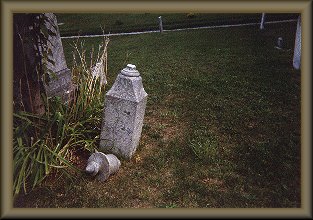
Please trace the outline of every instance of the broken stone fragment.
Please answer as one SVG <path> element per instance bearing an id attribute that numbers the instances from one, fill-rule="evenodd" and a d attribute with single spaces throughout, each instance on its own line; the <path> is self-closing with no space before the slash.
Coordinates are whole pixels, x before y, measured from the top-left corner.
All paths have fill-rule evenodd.
<path id="1" fill-rule="evenodd" d="M 109 176 L 117 172 L 121 164 L 120 160 L 114 155 L 112 154 L 107 154 L 107 155 L 101 152 L 98 152 L 94 153 L 89 157 L 87 165 L 86 170 L 87 173 L 93 176 L 96 176 L 97 180 L 103 182 L 108 179 Z"/>

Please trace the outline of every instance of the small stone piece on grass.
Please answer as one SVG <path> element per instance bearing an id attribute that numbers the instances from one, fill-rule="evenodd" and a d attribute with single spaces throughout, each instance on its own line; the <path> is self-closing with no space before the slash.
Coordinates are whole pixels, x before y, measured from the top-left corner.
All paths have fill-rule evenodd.
<path id="1" fill-rule="evenodd" d="M 93 176 L 96 176 L 97 180 L 101 181 L 102 182 L 106 181 L 110 175 L 116 173 L 118 170 L 121 164 L 120 160 L 114 155 L 112 154 L 107 154 L 107 155 L 101 152 L 98 152 L 94 153 L 89 157 L 87 165 L 86 170 L 87 173 Z"/>

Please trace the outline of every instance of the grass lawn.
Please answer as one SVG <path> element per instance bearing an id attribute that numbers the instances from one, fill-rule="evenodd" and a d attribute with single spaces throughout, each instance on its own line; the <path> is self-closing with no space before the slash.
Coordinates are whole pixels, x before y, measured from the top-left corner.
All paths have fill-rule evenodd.
<path id="1" fill-rule="evenodd" d="M 293 70 L 292 61 L 296 22 L 291 23 L 267 25 L 265 31 L 260 31 L 257 26 L 149 34 L 130 36 L 111 37 L 109 45 L 109 69 L 107 90 L 111 87 L 119 71 L 129 63 L 135 64 L 141 74 L 146 92 L 149 94 L 140 144 L 131 161 L 123 160 L 119 172 L 109 178 L 107 182 L 101 184 L 85 174 L 79 174 L 77 181 L 59 180 L 51 179 L 27 195 L 21 195 L 15 199 L 14 207 L 134 207 L 139 208 L 158 207 L 173 208 L 188 207 L 301 207 L 300 164 L 300 71 Z M 71 66 L 71 40 L 63 40 L 68 65 Z M 84 39 L 87 52 L 93 45 L 96 49 L 102 38 Z M 283 37 L 286 49 L 280 50 L 273 48 L 279 36 Z M 89 155 L 80 155 L 86 159 Z"/>
<path id="2" fill-rule="evenodd" d="M 82 13 L 78 14 L 65 13 L 57 14 L 56 13 L 58 22 L 60 24 L 60 31 L 62 36 L 74 35 L 97 34 L 102 34 L 101 27 L 104 27 L 104 33 L 130 32 L 135 31 L 155 30 L 159 30 L 159 22 L 158 17 L 162 15 L 163 27 L 168 30 L 177 28 L 190 27 L 225 24 L 255 22 L 260 22 L 261 18 L 261 14 L 255 13 L 254 14 L 248 13 L 229 13 L 225 14 L 207 13 L 162 13 L 158 14 L 154 13 L 135 13 L 131 14 L 127 13 Z M 289 19 L 296 19 L 298 15 L 290 13 L 288 14 L 278 14 L 272 13 L 270 14 L 266 14 L 266 21 Z"/>

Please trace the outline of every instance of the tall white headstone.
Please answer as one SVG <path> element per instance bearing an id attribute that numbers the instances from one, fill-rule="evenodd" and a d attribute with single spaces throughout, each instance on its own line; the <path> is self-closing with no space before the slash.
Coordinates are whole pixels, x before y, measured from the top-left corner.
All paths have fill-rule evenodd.
<path id="1" fill-rule="evenodd" d="M 293 60 L 293 67 L 296 69 L 300 69 L 301 63 L 301 16 L 298 17 L 298 18 L 296 34 L 295 41 L 294 53 Z"/>
<path id="2" fill-rule="evenodd" d="M 142 129 L 145 110 L 148 95 L 143 88 L 142 79 L 135 65 L 129 64 L 118 75 L 111 89 L 107 93 L 105 99 L 104 119 L 102 123 L 102 129 L 100 137 L 100 151 L 107 153 L 112 153 L 118 156 L 129 159 L 134 153 L 139 143 Z"/>

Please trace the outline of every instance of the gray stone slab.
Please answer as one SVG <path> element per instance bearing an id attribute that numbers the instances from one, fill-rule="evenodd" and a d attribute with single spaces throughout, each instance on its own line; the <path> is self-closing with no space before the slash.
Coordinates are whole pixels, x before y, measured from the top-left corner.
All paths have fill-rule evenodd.
<path id="1" fill-rule="evenodd" d="M 56 17 L 54 13 L 45 13 L 49 20 L 50 21 L 46 23 L 46 27 L 54 33 L 55 33 L 55 36 L 50 35 L 48 39 L 48 46 L 51 50 L 52 53 L 47 57 L 55 63 L 47 62 L 47 68 L 53 73 L 49 73 L 50 81 L 48 85 L 45 85 L 46 92 L 48 97 L 59 96 L 65 101 L 71 99 L 73 91 L 74 91 L 75 87 L 72 82 L 72 77 L 70 69 L 68 69 L 65 58 L 61 39 Z"/>
<path id="2" fill-rule="evenodd" d="M 54 61 L 54 65 L 51 63 L 47 62 L 48 67 L 52 72 L 56 73 L 65 69 L 68 69 L 65 58 L 64 54 L 63 47 L 57 22 L 57 20 L 55 14 L 51 13 L 45 13 L 45 14 L 51 22 L 46 22 L 46 27 L 54 33 L 56 34 L 56 36 L 52 36 L 50 35 L 48 39 L 49 40 L 48 45 L 52 52 L 51 56 L 48 57 L 53 61 Z"/>

